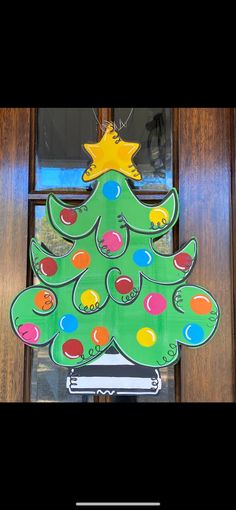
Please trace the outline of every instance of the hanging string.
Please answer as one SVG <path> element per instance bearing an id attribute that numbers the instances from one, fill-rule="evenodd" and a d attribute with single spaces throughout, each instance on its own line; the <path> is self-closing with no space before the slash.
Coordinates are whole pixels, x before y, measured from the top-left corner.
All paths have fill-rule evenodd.
<path id="1" fill-rule="evenodd" d="M 118 131 L 119 131 L 125 127 L 126 129 L 129 120 L 133 113 L 134 108 L 131 108 L 131 109 L 127 118 L 125 122 L 122 121 L 121 118 L 119 119 L 118 123 L 110 121 L 104 120 L 101 125 L 101 123 L 100 123 L 95 110 L 96 109 L 92 108 L 93 113 L 96 120 L 99 125 L 102 132 L 104 132 L 105 131 L 108 124 L 112 124 L 115 130 Z"/>

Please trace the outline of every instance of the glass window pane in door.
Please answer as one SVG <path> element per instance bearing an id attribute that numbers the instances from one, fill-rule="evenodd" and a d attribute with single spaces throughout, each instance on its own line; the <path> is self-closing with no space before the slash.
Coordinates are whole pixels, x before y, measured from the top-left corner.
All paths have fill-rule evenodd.
<path id="1" fill-rule="evenodd" d="M 39 108 L 37 115 L 36 159 L 36 173 L 35 186 L 36 190 L 66 189 L 82 189 L 89 190 L 93 188 L 90 183 L 84 183 L 82 179 L 82 175 L 84 171 L 89 165 L 91 158 L 83 148 L 81 144 L 88 143 L 96 143 L 97 139 L 97 123 L 92 108 Z"/>
<path id="2" fill-rule="evenodd" d="M 31 349 L 32 360 L 31 381 L 31 401 L 44 402 L 94 402 L 94 396 L 85 395 L 69 394 L 66 385 L 68 373 L 68 369 L 62 366 L 58 366 L 49 358 L 48 347 L 42 347 L 37 349 Z M 57 256 L 64 255 L 71 248 L 71 243 L 61 238 L 50 225 L 47 220 L 45 214 L 45 206 L 35 206 L 35 237 Z M 38 279 L 34 277 L 34 284 L 40 284 Z"/>
<path id="3" fill-rule="evenodd" d="M 157 108 L 114 108 L 114 120 L 117 128 L 122 139 L 140 143 L 141 147 L 133 159 L 143 177 L 142 181 L 132 181 L 131 185 L 136 189 L 169 190 L 172 186 L 172 129 L 171 108 Z"/>

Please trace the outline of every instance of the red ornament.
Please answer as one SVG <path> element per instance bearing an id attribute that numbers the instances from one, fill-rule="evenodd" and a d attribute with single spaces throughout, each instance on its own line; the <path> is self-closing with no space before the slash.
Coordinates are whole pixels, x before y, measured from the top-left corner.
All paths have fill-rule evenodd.
<path id="1" fill-rule="evenodd" d="M 49 257 L 45 257 L 47 258 L 42 259 L 39 265 L 40 269 L 40 272 L 45 276 L 52 276 L 56 273 L 58 268 L 57 263 L 55 260 Z"/>
<path id="2" fill-rule="evenodd" d="M 118 277 L 115 283 L 116 290 L 121 294 L 126 294 L 130 293 L 133 289 L 134 285 L 132 279 L 128 276 L 124 275 L 119 277 Z"/>
<path id="3" fill-rule="evenodd" d="M 185 253 L 180 253 L 176 255 L 175 254 L 174 260 L 173 262 L 175 267 L 179 270 L 183 271 L 188 271 L 190 268 L 192 264 L 193 260 L 191 256 L 189 254 Z"/>
<path id="4" fill-rule="evenodd" d="M 64 208 L 60 213 L 60 218 L 63 224 L 64 223 L 66 225 L 71 225 L 75 223 L 77 219 L 77 214 L 75 210 L 74 209 Z"/>
<path id="5" fill-rule="evenodd" d="M 82 343 L 79 340 L 75 339 L 70 339 L 63 344 L 62 349 L 63 353 L 67 358 L 71 359 L 75 359 L 79 357 L 83 354 L 84 350 Z"/>

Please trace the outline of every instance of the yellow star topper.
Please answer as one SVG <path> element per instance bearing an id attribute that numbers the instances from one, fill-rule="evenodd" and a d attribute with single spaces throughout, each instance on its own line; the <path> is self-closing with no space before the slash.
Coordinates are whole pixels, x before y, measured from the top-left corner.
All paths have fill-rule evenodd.
<path id="1" fill-rule="evenodd" d="M 134 180 L 141 180 L 142 177 L 136 166 L 132 163 L 132 156 L 137 152 L 140 147 L 139 143 L 126 142 L 122 140 L 117 132 L 111 123 L 109 123 L 103 136 L 99 143 L 93 144 L 85 144 L 83 145 L 85 149 L 92 157 L 93 161 L 87 170 L 86 169 L 83 175 L 83 179 L 85 182 L 93 180 L 110 170 L 115 170 Z"/>

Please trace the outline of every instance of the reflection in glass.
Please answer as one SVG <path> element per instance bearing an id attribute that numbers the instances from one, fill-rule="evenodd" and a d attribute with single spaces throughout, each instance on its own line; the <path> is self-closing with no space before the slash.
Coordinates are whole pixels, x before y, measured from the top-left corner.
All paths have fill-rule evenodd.
<path id="1" fill-rule="evenodd" d="M 68 369 L 54 364 L 51 360 L 48 353 L 48 348 L 33 349 L 32 356 L 31 385 L 31 401 L 44 402 L 94 402 L 93 396 L 70 395 L 66 387 L 66 381 Z M 48 222 L 45 213 L 45 206 L 35 206 L 35 236 L 39 242 L 43 243 L 52 253 L 58 256 L 64 255 L 71 248 L 71 243 L 61 237 L 51 226 Z M 33 283 L 38 284 L 40 283 L 37 277 L 34 277 Z"/>
<path id="2" fill-rule="evenodd" d="M 85 184 L 82 179 L 82 175 L 85 169 L 89 166 L 90 158 L 81 145 L 85 143 L 95 143 L 97 139 L 97 123 L 92 108 L 38 108 L 37 125 L 36 167 L 36 190 L 53 189 L 73 189 L 80 188 L 89 190 L 92 189 L 91 183 Z"/>
<path id="3" fill-rule="evenodd" d="M 94 187 L 94 183 L 83 183 L 82 176 L 84 171 L 89 165 L 91 159 L 81 145 L 85 143 L 95 143 L 97 139 L 97 121 L 91 108 L 39 108 L 37 120 L 36 171 L 36 190 L 55 189 L 81 189 L 90 190 Z M 141 144 L 141 148 L 133 158 L 143 176 L 142 181 L 130 182 L 131 186 L 137 189 L 168 190 L 172 187 L 172 147 L 171 124 L 171 108 L 114 108 L 114 121 L 123 139 L 129 141 L 134 141 Z M 125 122 L 128 118 L 127 126 Z"/>
<path id="4" fill-rule="evenodd" d="M 114 108 L 114 120 L 117 128 L 122 139 L 140 143 L 141 147 L 134 157 L 134 161 L 143 177 L 142 181 L 135 181 L 130 184 L 136 189 L 169 190 L 172 186 L 172 147 L 171 124 L 171 109 L 167 108 L 133 108 Z"/>
<path id="5" fill-rule="evenodd" d="M 70 371 L 66 368 L 55 365 L 48 356 L 48 350 L 46 346 L 45 348 L 35 349 L 32 350 L 32 356 L 33 360 L 32 364 L 31 381 L 31 400 L 41 402 L 47 401 L 64 402 L 93 402 L 95 398 L 91 395 L 79 395 L 75 393 L 70 394 L 66 386 L 66 380 Z M 63 255 L 70 249 L 71 243 L 61 238 L 49 224 L 45 215 L 45 206 L 35 206 L 35 236 L 39 242 L 43 243 L 50 251 L 56 255 Z M 121 397 L 111 397 L 112 401 L 117 402 L 121 401 L 154 402 L 167 402 L 175 400 L 175 392 L 174 367 L 160 369 L 162 381 L 162 389 L 158 396 L 143 396 L 131 397 L 127 396 Z M 169 232 L 155 243 L 155 247 L 162 253 L 167 254 L 173 252 L 172 232 Z M 34 277 L 34 284 L 39 283 L 38 279 Z"/>

